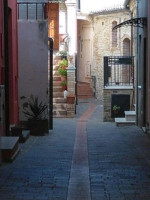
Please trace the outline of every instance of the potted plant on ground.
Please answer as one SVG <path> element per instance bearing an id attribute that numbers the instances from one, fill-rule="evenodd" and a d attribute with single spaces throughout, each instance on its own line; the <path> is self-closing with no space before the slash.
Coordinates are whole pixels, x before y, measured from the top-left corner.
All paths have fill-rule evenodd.
<path id="1" fill-rule="evenodd" d="M 43 134 L 48 133 L 48 127 L 47 110 L 47 106 L 48 105 L 44 104 L 41 100 L 40 103 L 38 97 L 31 96 L 31 98 L 27 101 L 29 102 L 25 102 L 23 106 L 23 112 L 26 117 L 27 117 L 28 121 L 27 120 L 27 125 L 30 131 L 30 134 L 33 135 L 39 136 L 40 135 L 45 135 Z"/>
<path id="2" fill-rule="evenodd" d="M 61 82 L 62 90 L 63 91 L 67 90 L 67 81 L 63 81 Z"/>
<path id="3" fill-rule="evenodd" d="M 114 104 L 113 109 L 114 114 L 118 114 L 120 109 L 120 106 L 116 105 L 115 106 Z"/>

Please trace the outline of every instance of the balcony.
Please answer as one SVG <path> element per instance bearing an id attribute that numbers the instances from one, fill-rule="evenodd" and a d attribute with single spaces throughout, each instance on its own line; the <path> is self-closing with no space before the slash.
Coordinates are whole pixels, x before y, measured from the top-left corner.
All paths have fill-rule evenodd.
<path id="1" fill-rule="evenodd" d="M 126 89 L 130 89 L 134 87 L 134 57 L 132 56 L 110 56 L 108 57 L 104 57 L 104 88 L 107 89 Z"/>

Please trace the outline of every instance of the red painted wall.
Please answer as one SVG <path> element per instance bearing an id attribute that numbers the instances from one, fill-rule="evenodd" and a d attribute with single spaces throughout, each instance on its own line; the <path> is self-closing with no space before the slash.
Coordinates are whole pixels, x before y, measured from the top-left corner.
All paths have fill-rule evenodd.
<path id="1" fill-rule="evenodd" d="M 148 112 L 147 119 L 147 126 L 149 126 L 149 133 L 150 131 L 150 1 L 148 0 L 148 23 L 147 21 L 148 27 L 148 35 L 147 33 L 148 37 L 148 57 L 147 55 L 148 59 L 148 63 L 147 76 L 148 76 L 147 79 L 148 80 L 147 83 L 147 112 L 148 110 L 147 114 Z"/>
<path id="2" fill-rule="evenodd" d="M 8 0 L 9 14 L 9 20 L 8 18 L 9 24 L 9 31 L 8 29 L 9 35 L 8 41 L 9 43 L 9 66 L 10 70 L 9 75 L 9 79 L 10 91 L 9 89 L 10 97 L 10 112 L 9 110 L 10 118 L 10 124 L 18 124 L 19 122 L 19 116 L 18 97 L 18 39 L 17 20 L 17 4 L 16 0 Z M 5 62 L 4 47 L 5 49 L 4 42 L 4 36 L 5 38 L 4 32 L 5 34 L 4 27 L 4 1 L 6 0 L 2 0 L 1 2 L 0 0 L 0 84 L 5 84 L 5 79 L 4 81 L 5 73 Z M 5 135 L 5 133 L 2 133 L 2 135 Z"/>
<path id="3" fill-rule="evenodd" d="M 3 1 L 0 1 L 0 84 L 4 84 L 4 11 L 3 7 L 4 7 L 3 5 Z"/>
<path id="4" fill-rule="evenodd" d="M 9 45 L 9 60 L 10 76 L 10 111 L 10 124 L 18 124 L 19 122 L 19 118 L 18 99 L 18 35 L 17 16 L 17 1 L 15 0 L 8 0 L 9 14 L 8 20 L 9 24 L 9 39 L 8 37 Z"/>

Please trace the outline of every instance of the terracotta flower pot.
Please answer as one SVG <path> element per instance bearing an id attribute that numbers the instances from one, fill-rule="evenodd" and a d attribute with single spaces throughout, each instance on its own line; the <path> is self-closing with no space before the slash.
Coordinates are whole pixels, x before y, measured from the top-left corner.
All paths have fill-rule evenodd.
<path id="1" fill-rule="evenodd" d="M 62 91 L 68 90 L 67 89 L 67 85 L 62 85 Z"/>

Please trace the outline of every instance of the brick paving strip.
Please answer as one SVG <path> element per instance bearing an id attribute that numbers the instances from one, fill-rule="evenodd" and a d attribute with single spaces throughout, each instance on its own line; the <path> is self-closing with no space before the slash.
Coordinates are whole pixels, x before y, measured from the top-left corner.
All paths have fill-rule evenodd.
<path id="1" fill-rule="evenodd" d="M 86 122 L 91 115 L 92 115 L 96 108 L 97 107 L 93 104 L 90 104 L 90 106 L 88 110 L 80 117 L 77 123 L 76 135 L 76 139 L 75 141 L 73 157 L 72 162 L 70 177 L 69 183 L 68 194 L 67 200 L 91 200 L 90 186 L 89 173 L 89 167 L 88 154 L 87 137 L 86 126 Z"/>

